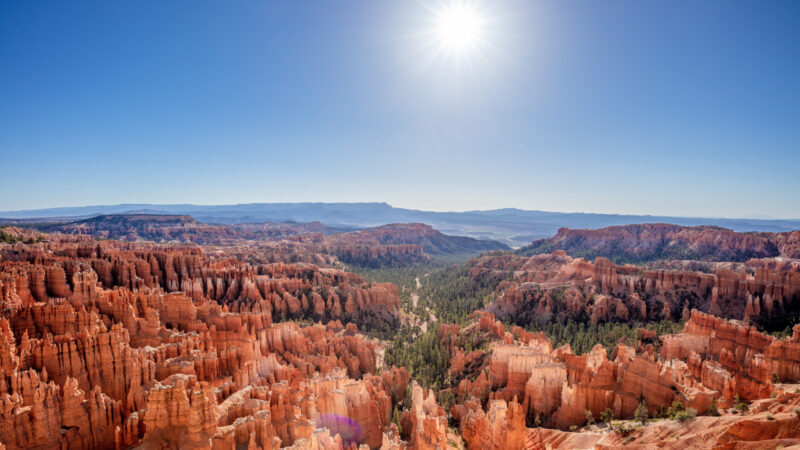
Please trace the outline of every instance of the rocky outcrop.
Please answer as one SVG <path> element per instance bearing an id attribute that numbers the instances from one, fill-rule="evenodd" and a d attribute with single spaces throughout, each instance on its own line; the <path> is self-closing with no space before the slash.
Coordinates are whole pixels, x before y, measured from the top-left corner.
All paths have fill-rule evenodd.
<path id="1" fill-rule="evenodd" d="M 493 337 L 485 380 L 482 374 L 472 381 L 463 378 L 456 389 L 456 403 L 451 409 L 452 417 L 460 423 L 463 438 L 470 448 L 490 448 L 506 439 L 518 439 L 524 426 L 507 423 L 501 427 L 507 434 L 499 434 L 491 428 L 503 414 L 492 416 L 492 412 L 507 411 L 504 415 L 529 426 L 545 426 L 563 430 L 587 425 L 587 416 L 593 422 L 599 420 L 604 412 L 609 411 L 618 419 L 632 419 L 637 408 L 643 404 L 651 417 L 679 402 L 685 407 L 704 413 L 715 403 L 720 407 L 731 407 L 737 397 L 746 402 L 765 402 L 776 398 L 789 398 L 790 393 L 773 385 L 775 370 L 787 375 L 782 381 L 796 383 L 794 346 L 800 343 L 800 325 L 791 338 L 776 339 L 758 332 L 753 328 L 693 310 L 682 334 L 662 336 L 663 344 L 659 355 L 650 343 L 637 349 L 619 344 L 609 354 L 598 344 L 588 353 L 577 355 L 567 346 L 554 349 L 544 336 L 515 330 Z M 603 437 L 589 433 L 572 433 L 537 430 L 528 434 L 526 448 L 562 447 L 590 448 Z M 450 374 L 464 374 L 466 356 L 452 359 L 458 366 Z M 469 337 L 480 327 L 477 321 L 460 330 L 459 335 Z M 483 312 L 478 320 L 487 324 L 492 322 L 492 317 Z M 800 438 L 799 433 L 785 435 Z M 626 436 L 618 441 L 601 441 L 621 443 Z"/>
<path id="2" fill-rule="evenodd" d="M 253 266 L 229 259 L 210 259 L 198 248 L 181 246 L 56 240 L 0 247 L 0 291 L 3 311 L 0 320 L 0 441 L 8 448 L 238 448 L 342 448 L 354 446 L 381 447 L 395 405 L 404 399 L 409 376 L 404 369 L 386 368 L 376 376 L 376 345 L 359 334 L 357 325 L 348 320 L 394 322 L 400 314 L 397 287 L 387 284 L 368 284 L 355 274 L 304 264 L 279 263 Z M 284 317 L 325 319 L 327 324 L 301 326 L 293 322 L 278 322 Z"/>
<path id="3" fill-rule="evenodd" d="M 759 332 L 755 328 L 738 323 L 725 320 L 693 310 L 691 317 L 683 333 L 663 337 L 662 355 L 666 358 L 675 358 L 681 360 L 689 360 L 695 376 L 704 380 L 718 389 L 726 400 L 730 403 L 736 395 L 745 399 L 755 399 L 767 397 L 772 391 L 773 380 L 782 381 L 799 380 L 800 371 L 800 327 L 796 326 L 792 338 L 779 340 Z M 699 364 L 697 358 L 715 362 Z"/>
<path id="4" fill-rule="evenodd" d="M 0 440 L 5 448 L 324 448 L 445 448 L 465 442 L 468 448 L 614 447 L 632 443 L 624 428 L 606 432 L 585 423 L 609 410 L 619 419 L 631 419 L 641 403 L 651 416 L 678 401 L 703 413 L 716 401 L 723 417 L 692 419 L 681 427 L 703 426 L 690 434 L 667 420 L 646 426 L 634 436 L 643 446 L 705 446 L 792 445 L 798 437 L 798 420 L 792 408 L 800 407 L 800 396 L 791 392 L 800 378 L 800 325 L 789 338 L 777 339 L 743 323 L 712 316 L 689 306 L 732 311 L 736 298 L 744 298 L 743 315 L 761 316 L 794 306 L 796 270 L 762 260 L 739 267 L 720 268 L 715 274 L 648 270 L 600 259 L 592 263 L 558 252 L 526 258 L 514 255 L 488 255 L 475 261 L 470 275 L 495 280 L 501 295 L 493 306 L 522 320 L 527 306 L 539 317 L 562 318 L 581 313 L 586 321 L 632 320 L 676 314 L 687 320 L 683 333 L 659 337 L 644 329 L 638 331 L 639 342 L 575 354 L 567 345 L 556 349 L 544 335 L 501 323 L 488 311 L 475 312 L 466 326 L 441 325 L 436 336 L 450 357 L 449 378 L 437 393 L 413 383 L 407 400 L 408 371 L 383 366 L 377 351 L 384 343 L 361 336 L 358 329 L 371 324 L 396 324 L 399 313 L 398 289 L 391 284 L 367 283 L 354 273 L 302 263 L 248 264 L 210 248 L 84 240 L 70 237 L 29 244 L 0 244 Z M 740 416 L 728 412 L 738 398 L 751 408 Z"/>
<path id="5" fill-rule="evenodd" d="M 700 416 L 685 422 L 666 420 L 651 422 L 634 430 L 619 429 L 611 431 L 603 428 L 592 426 L 570 431 L 542 428 L 528 428 L 524 449 L 575 449 L 658 448 L 675 449 L 698 448 L 721 449 L 778 448 L 793 448 L 800 445 L 800 418 L 794 411 L 800 403 L 800 394 L 785 394 L 779 399 L 760 400 L 752 404 L 749 411 L 738 414 L 724 414 L 720 417 Z"/>
<path id="6" fill-rule="evenodd" d="M 198 222 L 190 216 L 147 214 L 114 214 L 98 216 L 74 222 L 53 224 L 42 227 L 45 232 L 84 235 L 135 242 L 149 241 L 194 243 L 210 246 L 222 246 L 221 251 L 239 253 L 240 258 L 262 262 L 290 262 L 331 263 L 332 257 L 346 263 L 370 266 L 387 266 L 424 261 L 432 255 L 475 254 L 490 250 L 509 250 L 507 246 L 495 241 L 445 235 L 429 226 L 421 223 L 393 224 L 361 230 L 345 232 L 327 227 L 319 223 L 262 223 L 227 225 L 215 225 Z"/>
<path id="7" fill-rule="evenodd" d="M 504 400 L 490 400 L 485 413 L 477 400 L 471 398 L 466 405 L 466 411 L 461 420 L 461 433 L 469 448 L 482 449 L 502 449 L 523 448 L 525 442 L 527 431 L 525 427 L 525 416 L 521 405 L 514 400 L 508 403 Z"/>
<path id="8" fill-rule="evenodd" d="M 15 262 L 4 266 L 0 283 L 3 305 L 16 307 L 36 301 L 45 302 L 52 298 L 67 298 L 75 305 L 90 308 L 98 302 L 92 297 L 97 281 L 106 289 L 119 288 L 140 292 L 146 288 L 183 293 L 194 301 L 213 301 L 235 310 L 257 306 L 268 319 L 297 318 L 306 317 L 318 320 L 342 320 L 374 325 L 381 324 L 395 325 L 399 323 L 400 308 L 397 287 L 385 283 L 367 284 L 357 275 L 339 270 L 304 264 L 277 263 L 252 266 L 228 259 L 211 261 L 199 248 L 182 246 L 155 246 L 148 244 L 125 244 L 105 241 L 100 243 L 40 244 L 19 252 L 6 250 L 3 259 Z"/>
<path id="9" fill-rule="evenodd" d="M 411 430 L 409 438 L 412 448 L 420 450 L 447 448 L 447 427 L 448 423 L 447 414 L 437 402 L 433 391 L 425 390 L 414 381 L 412 385 L 412 402 L 410 410 L 405 413 L 403 420 L 405 424 L 402 428 Z"/>
<path id="10" fill-rule="evenodd" d="M 799 239 L 797 232 L 787 233 L 739 233 L 728 229 L 711 226 L 688 227 L 668 224 L 653 223 L 616 226 L 599 229 L 576 229 L 560 228 L 555 236 L 533 242 L 530 246 L 520 249 L 520 253 L 527 256 L 561 250 L 570 255 L 590 258 L 605 257 L 618 262 L 639 262 L 674 259 L 685 260 L 745 261 L 751 258 L 760 258 L 782 256 L 796 259 Z"/>
<path id="11" fill-rule="evenodd" d="M 485 256 L 476 260 L 470 270 L 471 277 L 493 277 L 506 279 L 497 287 L 501 294 L 487 310 L 521 324 L 534 322 L 545 323 L 552 320 L 588 320 L 595 323 L 614 321 L 687 320 L 690 309 L 695 309 L 734 319 L 746 319 L 774 329 L 781 329 L 792 321 L 800 304 L 800 273 L 793 270 L 774 270 L 765 266 L 745 268 L 738 271 L 721 268 L 714 274 L 682 271 L 648 270 L 629 265 L 619 266 L 603 258 L 597 258 L 593 264 L 581 258 L 573 259 L 556 250 L 553 254 L 524 257 L 511 255 Z"/>
<path id="12" fill-rule="evenodd" d="M 187 446 L 194 448 L 211 448 L 213 438 L 217 429 L 217 410 L 216 399 L 212 389 L 207 383 L 196 383 L 190 377 L 175 374 L 150 389 L 147 406 L 143 415 L 144 434 L 141 444 L 141 448 L 165 448 Z M 187 392 L 187 383 L 193 385 Z"/>

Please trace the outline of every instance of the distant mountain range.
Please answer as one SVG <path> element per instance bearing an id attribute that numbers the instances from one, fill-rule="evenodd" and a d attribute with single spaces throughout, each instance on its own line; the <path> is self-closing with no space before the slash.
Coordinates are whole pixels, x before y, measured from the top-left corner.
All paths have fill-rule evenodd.
<path id="1" fill-rule="evenodd" d="M 213 224 L 228 224 L 293 221 L 298 222 L 320 222 L 326 226 L 340 228 L 365 228 L 394 223 L 426 223 L 446 234 L 497 240 L 513 246 L 524 246 L 535 240 L 550 237 L 563 227 L 575 229 L 592 229 L 636 223 L 667 223 L 686 226 L 710 225 L 724 227 L 739 232 L 755 231 L 784 232 L 800 229 L 800 220 L 701 218 L 583 213 L 565 213 L 514 209 L 456 212 L 434 212 L 391 207 L 388 203 L 254 203 L 234 205 L 200 205 L 182 204 L 166 205 L 144 204 L 126 204 L 101 206 L 70 207 L 0 212 L 0 222 L 13 223 L 23 219 L 52 222 L 63 222 L 105 214 L 133 213 L 190 215 L 198 221 Z"/>

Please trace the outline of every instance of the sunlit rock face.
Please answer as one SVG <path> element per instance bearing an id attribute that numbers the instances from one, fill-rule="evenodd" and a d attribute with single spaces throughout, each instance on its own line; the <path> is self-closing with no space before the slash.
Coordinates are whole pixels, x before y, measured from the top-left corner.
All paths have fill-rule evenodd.
<path id="1" fill-rule="evenodd" d="M 771 328 L 783 329 L 791 321 L 800 305 L 800 266 L 793 264 L 779 264 L 773 260 L 753 260 L 738 266 L 736 272 L 725 265 L 717 265 L 714 273 L 679 270 L 652 270 L 630 265 L 621 266 L 599 257 L 592 263 L 581 258 L 570 258 L 562 251 L 526 257 L 512 254 L 482 256 L 473 263 L 469 273 L 473 278 L 502 279 L 497 288 L 497 298 L 487 309 L 498 316 L 521 324 L 571 319 L 595 323 L 621 321 L 688 320 L 692 308 L 730 319 L 749 320 Z"/>
<path id="2" fill-rule="evenodd" d="M 106 289 L 123 288 L 138 295 L 145 295 L 146 287 L 168 293 L 179 292 L 189 299 L 188 303 L 175 297 L 168 301 L 150 300 L 170 324 L 173 319 L 192 321 L 191 310 L 180 311 L 193 302 L 203 309 L 203 303 L 212 302 L 229 311 L 260 315 L 266 320 L 303 317 L 318 320 L 341 320 L 365 324 L 384 323 L 397 325 L 400 311 L 397 287 L 388 283 L 367 284 L 358 275 L 331 268 L 322 268 L 306 263 L 294 264 L 280 263 L 249 265 L 231 258 L 209 259 L 199 247 L 88 241 L 6 246 L 2 251 L 2 260 L 6 263 L 0 281 L 4 304 L 19 307 L 56 298 L 66 298 L 75 307 L 92 308 L 97 302 L 93 295 L 97 284 Z M 110 292 L 110 296 L 129 295 Z"/>
<path id="3" fill-rule="evenodd" d="M 501 334 L 493 331 L 496 323 L 491 315 L 483 313 L 462 330 L 444 332 L 473 338 L 478 333 L 493 343 L 484 352 L 489 358 L 470 356 L 471 360 L 486 360 L 479 376 L 458 382 L 450 415 L 459 423 L 462 437 L 470 448 L 506 448 L 504 443 L 525 442 L 516 448 L 591 448 L 597 445 L 622 446 L 628 436 L 621 431 L 609 434 L 604 427 L 587 426 L 587 420 L 598 421 L 607 409 L 618 419 L 633 419 L 637 408 L 643 403 L 650 417 L 678 402 L 703 414 L 715 403 L 720 408 L 732 408 L 737 398 L 751 404 L 751 409 L 742 415 L 722 411 L 722 417 L 699 417 L 686 424 L 674 421 L 651 423 L 636 432 L 636 437 L 651 446 L 674 448 L 699 445 L 711 448 L 722 444 L 737 447 L 736 442 L 765 439 L 768 445 L 800 444 L 800 428 L 790 430 L 790 424 L 800 424 L 800 416 L 793 411 L 800 403 L 800 393 L 793 392 L 796 385 L 773 382 L 797 383 L 800 379 L 795 372 L 798 361 L 795 346 L 800 345 L 800 326 L 790 338 L 778 339 L 760 333 L 752 327 L 693 311 L 682 333 L 662 336 L 661 352 L 656 352 L 651 344 L 635 346 L 617 345 L 610 354 L 599 344 L 583 355 L 575 355 L 568 346 L 553 349 L 549 340 L 540 334 L 529 333 L 516 327 Z M 455 351 L 450 374 L 457 378 L 469 370 L 464 352 Z M 664 441 L 664 433 L 672 433 L 674 441 Z M 694 424 L 703 424 L 701 431 Z"/>
<path id="4" fill-rule="evenodd" d="M 412 448 L 423 450 L 445 448 L 447 444 L 447 431 L 448 421 L 447 414 L 437 402 L 433 391 L 424 389 L 415 382 L 412 382 L 412 402 L 410 410 L 405 413 L 404 422 L 410 431 L 410 441 Z"/>
<path id="5" fill-rule="evenodd" d="M 387 433 L 394 405 L 403 398 L 410 377 L 404 369 L 386 368 L 377 376 L 376 344 L 359 334 L 357 324 L 396 323 L 400 312 L 396 286 L 388 284 L 368 284 L 352 273 L 305 264 L 250 265 L 231 259 L 209 259 L 201 249 L 188 246 L 98 242 L 76 237 L 56 237 L 38 244 L 0 245 L 0 443 L 7 448 L 215 448 L 350 448 L 357 445 L 375 449 L 394 438 Z M 284 317 L 317 320 L 316 326 L 281 321 Z"/>
<path id="6" fill-rule="evenodd" d="M 800 233 L 796 232 L 770 233 L 743 233 L 715 226 L 702 226 L 690 227 L 661 223 L 647 223 L 616 226 L 597 229 L 576 229 L 562 228 L 552 237 L 536 241 L 521 250 L 523 254 L 548 253 L 554 250 L 562 250 L 571 255 L 589 255 L 606 257 L 624 261 L 648 261 L 669 259 L 719 261 L 736 261 L 743 262 L 752 258 L 768 258 L 775 257 L 796 258 L 800 257 Z"/>

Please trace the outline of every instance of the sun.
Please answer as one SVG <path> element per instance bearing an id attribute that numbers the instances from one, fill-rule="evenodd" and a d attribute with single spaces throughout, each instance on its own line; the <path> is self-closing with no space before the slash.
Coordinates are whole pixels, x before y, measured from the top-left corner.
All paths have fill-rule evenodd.
<path id="1" fill-rule="evenodd" d="M 488 62 L 498 54 L 497 38 L 503 34 L 498 32 L 500 23 L 497 7 L 487 1 L 475 0 L 417 0 L 417 5 L 423 7 L 417 10 L 426 14 L 419 17 L 417 29 L 405 37 L 413 41 L 417 48 L 412 55 L 418 59 L 408 66 L 418 73 L 436 73 L 450 80 L 459 81 L 463 78 L 473 78 L 486 71 L 495 68 Z"/>
<path id="2" fill-rule="evenodd" d="M 436 21 L 435 34 L 443 50 L 455 53 L 464 53 L 476 48 L 482 40 L 485 21 L 476 5 L 464 2 L 455 1 L 443 6 L 436 14 Z"/>

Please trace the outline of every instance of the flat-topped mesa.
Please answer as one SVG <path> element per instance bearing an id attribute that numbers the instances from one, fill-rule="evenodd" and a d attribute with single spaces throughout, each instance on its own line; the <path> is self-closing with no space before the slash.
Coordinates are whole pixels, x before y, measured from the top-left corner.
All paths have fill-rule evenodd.
<path id="1" fill-rule="evenodd" d="M 460 236 L 448 236 L 428 225 L 420 223 L 399 223 L 384 225 L 378 227 L 327 236 L 325 240 L 326 245 L 330 245 L 338 249 L 355 248 L 384 247 L 391 249 L 404 250 L 413 256 L 478 253 L 489 250 L 509 249 L 505 245 L 495 241 L 483 240 Z M 425 253 L 415 254 L 417 248 Z"/>
<path id="2" fill-rule="evenodd" d="M 177 241 L 201 243 L 218 241 L 233 237 L 237 233 L 230 227 L 223 225 L 213 225 L 196 222 L 191 216 L 183 215 L 139 214 L 113 214 L 98 216 L 69 223 L 55 224 L 44 227 L 45 231 L 71 234 L 88 235 L 108 239 L 118 239 L 132 241 L 146 240 L 153 241 Z"/>

